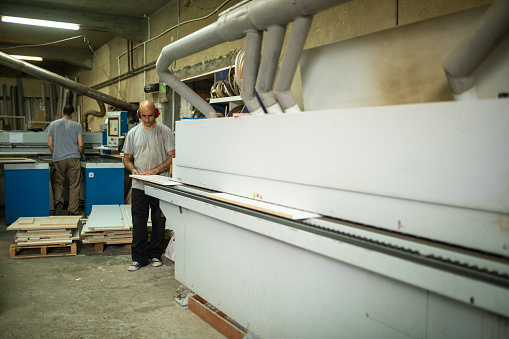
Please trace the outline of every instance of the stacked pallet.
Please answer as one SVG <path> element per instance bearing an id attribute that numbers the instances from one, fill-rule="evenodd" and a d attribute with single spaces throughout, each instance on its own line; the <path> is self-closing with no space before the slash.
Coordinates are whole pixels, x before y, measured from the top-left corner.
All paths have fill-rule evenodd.
<path id="1" fill-rule="evenodd" d="M 52 216 L 50 217 L 23 217 L 19 218 L 6 229 L 9 230 L 17 230 L 14 242 L 10 247 L 10 258 L 55 256 L 68 255 L 76 255 L 76 245 L 75 241 L 79 240 L 79 231 L 78 227 L 81 216 Z M 56 251 L 57 248 L 64 249 L 64 251 Z M 29 252 L 27 249 L 33 249 Z"/>
<path id="2" fill-rule="evenodd" d="M 125 244 L 127 249 L 132 242 L 132 230 L 131 205 L 94 205 L 87 221 L 82 230 L 81 235 L 82 242 L 86 244 L 91 243 L 96 244 L 96 252 L 103 252 L 104 245 L 113 244 Z"/>

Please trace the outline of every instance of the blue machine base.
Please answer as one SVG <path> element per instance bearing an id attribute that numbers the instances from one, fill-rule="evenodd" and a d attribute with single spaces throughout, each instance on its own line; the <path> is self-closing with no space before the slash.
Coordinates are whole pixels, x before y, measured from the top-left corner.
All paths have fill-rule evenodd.
<path id="1" fill-rule="evenodd" d="M 93 205 L 124 205 L 124 167 L 121 168 L 85 168 L 84 178 L 85 184 L 85 211 L 86 217 L 90 215 Z"/>
<path id="2" fill-rule="evenodd" d="M 14 222 L 20 217 L 45 217 L 49 216 L 49 173 L 48 169 L 35 169 L 31 170 L 4 170 L 5 188 L 5 220 L 6 224 L 10 224 Z"/>

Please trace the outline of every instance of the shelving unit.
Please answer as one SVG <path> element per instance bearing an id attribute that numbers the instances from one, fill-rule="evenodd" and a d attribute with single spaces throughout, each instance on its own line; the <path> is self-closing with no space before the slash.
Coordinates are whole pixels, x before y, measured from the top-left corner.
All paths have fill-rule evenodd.
<path id="1" fill-rule="evenodd" d="M 236 106 L 241 105 L 243 105 L 243 101 L 241 97 L 239 96 L 235 96 L 231 97 L 215 98 L 210 99 L 210 103 L 226 103 L 235 104 Z"/>

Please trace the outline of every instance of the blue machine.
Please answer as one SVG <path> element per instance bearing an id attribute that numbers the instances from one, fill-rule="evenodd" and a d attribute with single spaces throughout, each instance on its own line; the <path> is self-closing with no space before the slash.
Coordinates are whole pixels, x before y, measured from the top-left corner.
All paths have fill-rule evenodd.
<path id="1" fill-rule="evenodd" d="M 10 224 L 16 221 L 20 217 L 44 217 L 49 216 L 49 164 L 44 162 L 39 162 L 35 163 L 26 163 L 4 164 L 5 196 L 5 216 L 6 224 Z"/>
<path id="2" fill-rule="evenodd" d="M 99 158 L 94 160 L 88 160 L 80 164 L 84 172 L 84 181 L 81 183 L 85 185 L 85 212 L 86 216 L 90 215 L 93 205 L 124 205 L 124 166 L 122 162 L 108 159 Z"/>

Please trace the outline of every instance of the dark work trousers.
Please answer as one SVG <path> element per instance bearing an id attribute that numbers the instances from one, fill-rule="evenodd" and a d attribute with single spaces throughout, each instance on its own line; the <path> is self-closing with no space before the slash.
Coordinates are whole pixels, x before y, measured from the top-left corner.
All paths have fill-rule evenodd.
<path id="1" fill-rule="evenodd" d="M 159 199 L 153 197 L 145 194 L 143 190 L 132 188 L 132 203 L 133 239 L 132 246 L 132 260 L 137 262 L 143 266 L 149 264 L 149 260 L 153 258 L 161 258 L 163 251 L 163 244 L 165 229 L 166 219 L 159 206 Z M 150 242 L 148 245 L 148 237 L 147 224 L 149 213 L 149 205 L 151 210 L 152 229 Z"/>

